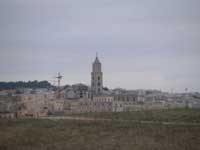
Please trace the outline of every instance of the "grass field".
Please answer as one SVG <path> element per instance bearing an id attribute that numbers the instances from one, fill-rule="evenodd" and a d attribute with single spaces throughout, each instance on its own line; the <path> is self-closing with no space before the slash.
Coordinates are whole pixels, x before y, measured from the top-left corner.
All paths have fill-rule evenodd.
<path id="1" fill-rule="evenodd" d="M 141 111 L 129 112 L 105 112 L 97 113 L 99 112 L 93 113 L 73 114 L 72 116 L 84 117 L 97 118 L 101 118 L 117 120 L 131 120 L 146 121 L 150 121 L 163 122 L 161 121 L 170 122 L 175 122 L 200 123 L 200 109 L 189 109 L 185 108 L 187 109 L 182 109 L 156 110 Z"/>
<path id="2" fill-rule="evenodd" d="M 200 126 L 196 125 L 172 125 L 150 124 L 135 123 L 130 121 L 118 122 L 114 120 L 110 121 L 95 121 L 61 120 L 56 121 L 44 119 L 23 119 L 19 120 L 0 120 L 0 150 L 200 150 Z M 189 118 L 195 111 L 200 112 L 197 110 L 169 110 L 163 113 L 166 118 L 169 112 L 168 120 L 175 120 L 172 118 L 170 119 L 170 116 L 175 116 L 179 113 L 184 114 L 184 118 Z M 137 113 L 136 114 L 132 113 L 128 113 L 114 114 L 114 116 L 121 117 L 128 117 L 125 119 L 135 119 Z M 182 119 L 180 121 L 199 122 L 200 118 L 194 117 L 194 120 Z M 110 114 L 100 114 L 104 116 L 111 117 Z"/>

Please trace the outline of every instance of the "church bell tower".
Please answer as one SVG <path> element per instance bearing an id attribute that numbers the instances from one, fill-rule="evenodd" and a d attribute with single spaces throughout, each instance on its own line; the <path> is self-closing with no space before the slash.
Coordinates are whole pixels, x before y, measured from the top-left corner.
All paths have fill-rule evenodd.
<path id="1" fill-rule="evenodd" d="M 103 90 L 103 75 L 101 66 L 101 62 L 99 60 L 98 55 L 96 55 L 96 58 L 94 62 L 93 63 L 92 67 L 91 80 L 91 85 L 92 95 L 98 95 L 102 94 Z"/>

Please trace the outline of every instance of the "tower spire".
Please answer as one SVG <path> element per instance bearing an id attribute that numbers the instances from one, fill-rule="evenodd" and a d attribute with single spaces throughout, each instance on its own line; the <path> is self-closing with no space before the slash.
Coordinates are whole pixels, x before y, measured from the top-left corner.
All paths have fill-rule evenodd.
<path id="1" fill-rule="evenodd" d="M 96 58 L 94 63 L 100 63 L 98 56 L 98 52 L 96 52 Z"/>
<path id="2" fill-rule="evenodd" d="M 98 58 L 98 52 L 96 52 L 96 58 Z"/>

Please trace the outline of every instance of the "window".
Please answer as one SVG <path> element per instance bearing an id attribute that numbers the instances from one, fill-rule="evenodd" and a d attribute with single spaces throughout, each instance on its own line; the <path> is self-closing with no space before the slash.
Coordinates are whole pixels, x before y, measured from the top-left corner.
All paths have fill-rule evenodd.
<path id="1" fill-rule="evenodd" d="M 98 82 L 98 86 L 102 85 L 100 84 L 102 83 Z"/>
<path id="2" fill-rule="evenodd" d="M 98 78 L 99 81 L 101 79 L 99 75 Z"/>

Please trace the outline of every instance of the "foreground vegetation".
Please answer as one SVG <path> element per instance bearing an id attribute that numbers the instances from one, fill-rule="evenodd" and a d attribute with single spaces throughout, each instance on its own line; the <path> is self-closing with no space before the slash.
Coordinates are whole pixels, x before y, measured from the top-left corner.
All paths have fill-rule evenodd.
<path id="1" fill-rule="evenodd" d="M 20 120 L 0 120 L 0 150 L 200 150 L 200 125 L 171 125 L 153 124 L 149 124 L 135 123 L 131 121 L 105 121 L 95 120 L 91 121 L 85 120 L 57 120 L 57 121 L 41 119 L 24 119 Z M 114 115 L 126 117 L 130 119 L 130 114 L 123 113 L 119 114 L 114 114 Z M 173 113 L 170 110 L 169 114 Z M 102 114 L 104 117 L 106 116 Z"/>
<path id="2" fill-rule="evenodd" d="M 167 122 L 177 122 L 196 123 L 200 123 L 200 109 L 193 109 L 185 108 L 183 109 L 179 109 L 153 110 L 142 111 L 130 112 L 105 112 L 101 113 L 95 112 L 97 113 L 92 113 L 74 114 L 70 116 L 73 116 L 83 117 L 96 118 L 100 118 L 118 120 L 127 120 L 146 121 Z"/>

